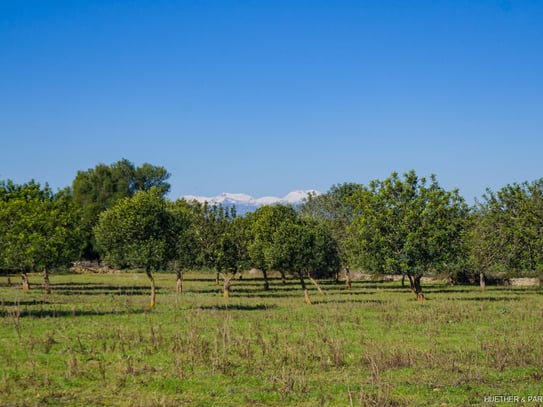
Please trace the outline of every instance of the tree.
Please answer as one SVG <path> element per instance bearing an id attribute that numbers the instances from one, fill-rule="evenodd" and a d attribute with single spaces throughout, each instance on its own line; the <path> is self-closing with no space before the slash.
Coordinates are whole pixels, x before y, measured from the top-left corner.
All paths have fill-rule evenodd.
<path id="1" fill-rule="evenodd" d="M 479 273 L 481 289 L 484 289 L 485 274 L 492 271 L 506 272 L 513 275 L 532 275 L 543 270 L 543 178 L 531 183 L 525 182 L 521 184 L 514 183 L 503 187 L 496 193 L 490 190 L 483 196 L 483 201 L 476 205 L 473 226 L 471 232 L 472 259 L 474 267 Z"/>
<path id="2" fill-rule="evenodd" d="M 466 255 L 463 242 L 467 219 L 468 208 L 457 190 L 447 191 L 440 187 L 436 177 L 432 175 L 428 184 L 426 178 L 418 178 L 414 171 L 410 171 L 401 179 L 396 172 L 383 181 L 375 180 L 353 196 L 353 204 L 359 213 L 352 224 L 355 239 L 353 244 L 357 251 L 358 263 L 372 272 L 385 273 L 404 274 L 408 276 L 419 301 L 424 300 L 420 282 L 423 275 L 450 268 Z"/>
<path id="3" fill-rule="evenodd" d="M 312 273 L 335 273 L 340 266 L 340 260 L 337 245 L 327 229 L 314 222 L 300 219 L 293 222 L 282 222 L 273 234 L 271 244 L 264 249 L 264 254 L 266 261 L 266 266 L 270 269 L 288 271 L 299 279 L 303 290 L 306 303 L 311 305 L 311 302 L 305 282 L 305 278 L 309 278 L 317 287 L 322 294 L 321 289 L 312 277 Z"/>
<path id="4" fill-rule="evenodd" d="M 132 197 L 123 198 L 116 205 L 100 214 L 99 220 L 94 229 L 95 238 L 99 249 L 105 261 L 116 266 L 127 266 L 137 268 L 144 268 L 151 285 L 151 296 L 150 307 L 155 308 L 156 289 L 152 271 L 166 266 L 167 262 L 175 257 L 175 241 L 174 216 L 168 208 L 160 190 L 153 186 L 149 191 L 139 191 Z"/>
<path id="5" fill-rule="evenodd" d="M 0 267 L 19 271 L 22 277 L 24 290 L 29 290 L 28 271 L 43 271 L 45 292 L 50 293 L 49 271 L 53 268 L 67 265 L 80 255 L 82 247 L 82 237 L 79 229 L 77 212 L 74 206 L 68 189 L 60 191 L 54 194 L 47 185 L 43 188 L 33 181 L 22 185 L 15 185 L 12 181 L 0 183 Z"/>
<path id="6" fill-rule="evenodd" d="M 161 195 L 165 195 L 171 187 L 166 181 L 170 175 L 164 168 L 145 163 L 140 167 L 136 168 L 133 163 L 125 159 L 121 160 L 111 165 L 99 164 L 94 168 L 78 172 L 73 182 L 73 197 L 81 212 L 81 221 L 82 227 L 86 234 L 87 244 L 84 255 L 89 258 L 96 257 L 97 253 L 93 239 L 92 229 L 96 225 L 100 213 L 111 207 L 122 198 L 133 196 L 136 192 L 149 190 L 153 187 L 157 188 Z"/>
<path id="7" fill-rule="evenodd" d="M 296 212 L 291 206 L 283 205 L 272 205 L 270 206 L 263 206 L 259 208 L 253 213 L 248 216 L 251 233 L 251 240 L 248 246 L 248 252 L 251 265 L 263 272 L 264 282 L 264 290 L 269 290 L 268 272 L 270 269 L 265 253 L 274 243 L 274 235 L 283 223 L 294 223 L 298 220 L 298 216 Z M 281 268 L 276 269 L 281 272 L 283 284 L 285 282 L 285 270 Z"/>
<path id="8" fill-rule="evenodd" d="M 175 253 L 173 261 L 173 267 L 176 274 L 176 292 L 181 293 L 183 288 L 182 284 L 183 280 L 183 271 L 194 267 L 198 266 L 199 247 L 193 226 L 194 218 L 194 211 L 191 204 L 184 200 L 178 200 L 171 204 L 171 209 L 174 219 L 175 249 Z"/>
<path id="9" fill-rule="evenodd" d="M 310 195 L 301 207 L 300 212 L 302 216 L 312 219 L 320 223 L 330 232 L 337 244 L 342 265 L 347 269 L 351 261 L 350 248 L 349 244 L 353 241 L 349 234 L 350 229 L 349 227 L 355 217 L 356 213 L 355 209 L 352 204 L 352 196 L 363 188 L 360 184 L 350 183 L 345 183 L 332 186 L 330 190 L 325 194 L 316 196 Z M 336 283 L 339 279 L 339 276 L 336 272 Z"/>

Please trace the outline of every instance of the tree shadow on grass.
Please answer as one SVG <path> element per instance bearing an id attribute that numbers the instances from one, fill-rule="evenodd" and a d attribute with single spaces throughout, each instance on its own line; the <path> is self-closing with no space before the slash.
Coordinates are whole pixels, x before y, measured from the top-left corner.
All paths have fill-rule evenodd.
<path id="1" fill-rule="evenodd" d="M 455 288 L 448 289 L 438 288 L 434 289 L 430 287 L 423 286 L 423 290 L 425 294 L 429 292 L 433 294 L 443 293 L 447 294 L 466 293 L 472 293 L 476 291 L 473 288 L 472 290 L 468 289 L 453 289 Z"/>
<path id="2" fill-rule="evenodd" d="M 323 304 L 341 304 L 347 303 L 370 304 L 378 304 L 380 305 L 390 303 L 390 301 L 383 300 L 377 299 L 360 299 L 356 298 L 354 299 L 335 299 L 325 300 L 327 299 L 321 300 L 312 300 L 312 304 L 316 305 Z"/>
<path id="3" fill-rule="evenodd" d="M 150 291 L 150 286 L 123 286 L 101 285 L 89 285 L 81 287 L 76 285 L 69 286 L 63 285 L 52 285 L 52 290 L 54 294 L 70 296 L 77 295 L 113 295 L 126 296 L 148 295 Z M 163 291 L 163 288 L 157 287 L 155 292 L 159 293 Z"/>
<path id="4" fill-rule="evenodd" d="M 222 305 L 212 305 L 200 306 L 195 309 L 202 310 L 207 310 L 230 311 L 251 311 L 268 310 L 277 308 L 277 305 L 273 304 L 258 304 L 254 305 L 242 304 L 224 304 Z"/>
<path id="5" fill-rule="evenodd" d="M 142 309 L 138 310 L 101 311 L 91 310 L 84 310 L 50 309 L 30 309 L 26 308 L 21 310 L 20 309 L 16 316 L 23 318 L 69 318 L 91 316 L 125 315 L 129 315 L 142 314 L 148 312 L 148 311 Z M 6 310 L 0 313 L 1 317 L 13 316 L 14 312 Z"/>
<path id="6" fill-rule="evenodd" d="M 446 299 L 453 301 L 477 301 L 496 302 L 507 301 L 505 302 L 519 301 L 522 299 L 518 297 L 488 297 L 478 296 L 476 297 L 449 297 Z"/>
<path id="7" fill-rule="evenodd" d="M 8 307 L 13 306 L 33 306 L 46 304 L 48 305 L 54 303 L 47 300 L 39 299 L 41 300 L 35 299 L 34 300 L 12 301 L 6 301 L 4 300 L 0 301 L 0 306 L 4 306 Z"/>

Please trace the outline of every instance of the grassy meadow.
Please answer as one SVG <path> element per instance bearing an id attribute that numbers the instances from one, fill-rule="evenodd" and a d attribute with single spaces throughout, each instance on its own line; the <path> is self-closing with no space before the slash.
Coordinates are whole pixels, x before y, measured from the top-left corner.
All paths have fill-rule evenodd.
<path id="1" fill-rule="evenodd" d="M 440 406 L 495 405 L 501 403 L 485 402 L 485 396 L 506 395 L 525 397 L 525 405 L 541 405 L 528 397 L 543 396 L 543 293 L 539 287 L 489 287 L 483 293 L 476 287 L 436 284 L 424 286 L 427 301 L 418 303 L 413 293 L 398 282 L 354 281 L 351 291 L 332 281 L 322 281 L 323 295 L 309 285 L 313 305 L 306 305 L 298 281 L 290 280 L 284 286 L 279 279 L 271 279 L 271 290 L 262 292 L 263 280 L 251 276 L 233 282 L 230 299 L 223 298 L 221 285 L 216 287 L 213 274 L 186 273 L 182 294 L 175 294 L 175 275 L 166 273 L 154 273 L 158 288 L 156 309 L 150 311 L 148 281 L 145 274 L 137 273 L 51 275 L 52 295 L 43 294 L 40 275 L 30 275 L 32 290 L 24 293 L 18 286 L 8 286 L 6 277 L 0 277 L 0 405 L 11 406 L 322 406 Z"/>

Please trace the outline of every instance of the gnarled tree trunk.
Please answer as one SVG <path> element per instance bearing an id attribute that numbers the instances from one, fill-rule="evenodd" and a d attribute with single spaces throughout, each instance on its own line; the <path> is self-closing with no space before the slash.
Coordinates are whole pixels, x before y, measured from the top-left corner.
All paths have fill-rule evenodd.
<path id="1" fill-rule="evenodd" d="M 310 299 L 307 287 L 306 287 L 304 279 L 302 275 L 300 275 L 300 280 L 302 288 L 304 292 L 304 296 L 306 304 L 311 305 L 312 303 Z"/>
<path id="2" fill-rule="evenodd" d="M 480 289 L 481 291 L 485 291 L 486 286 L 485 275 L 483 271 L 480 271 L 479 276 Z"/>
<path id="3" fill-rule="evenodd" d="M 231 278 L 226 276 L 224 278 L 223 288 L 224 298 L 229 298 L 230 294 L 231 281 Z"/>
<path id="4" fill-rule="evenodd" d="M 318 291 L 321 295 L 325 295 L 325 293 L 321 288 L 317 281 L 316 280 L 312 278 L 310 274 L 308 274 L 308 279 L 314 284 Z"/>
<path id="5" fill-rule="evenodd" d="M 150 267 L 146 267 L 146 274 L 148 278 L 150 280 L 151 288 L 151 292 L 150 307 L 152 310 L 155 306 L 156 294 L 156 288 L 155 283 Z"/>
<path id="6" fill-rule="evenodd" d="M 264 281 L 264 289 L 265 291 L 269 290 L 269 284 L 267 272 L 266 270 L 262 270 Z"/>
<path id="7" fill-rule="evenodd" d="M 177 268 L 176 271 L 176 293 L 180 294 L 183 290 L 183 273 L 181 268 Z"/>
<path id="8" fill-rule="evenodd" d="M 425 299 L 422 291 L 421 282 L 421 275 L 416 275 L 413 279 L 414 286 L 416 295 L 417 295 L 417 301 L 425 301 Z"/>
<path id="9" fill-rule="evenodd" d="M 280 271 L 281 277 L 281 281 L 284 286 L 286 283 L 286 278 L 285 273 L 284 271 Z"/>
<path id="10" fill-rule="evenodd" d="M 410 285 L 411 291 L 415 293 L 416 292 L 415 285 L 412 275 L 408 273 L 407 275 L 410 282 Z"/>
<path id="11" fill-rule="evenodd" d="M 27 274 L 26 272 L 22 272 L 21 274 L 22 280 L 22 290 L 24 291 L 28 291 L 30 288 Z"/>
<path id="12" fill-rule="evenodd" d="M 454 274 L 451 270 L 449 273 L 449 285 L 454 286 L 456 284 L 456 280 L 454 276 Z"/>
<path id="13" fill-rule="evenodd" d="M 45 268 L 43 272 L 44 282 L 44 290 L 46 294 L 51 294 L 51 288 L 50 283 L 48 270 L 46 269 Z"/>
<path id="14" fill-rule="evenodd" d="M 346 266 L 344 271 L 345 277 L 345 286 L 347 289 L 351 289 L 351 284 L 350 269 L 347 267 Z"/>

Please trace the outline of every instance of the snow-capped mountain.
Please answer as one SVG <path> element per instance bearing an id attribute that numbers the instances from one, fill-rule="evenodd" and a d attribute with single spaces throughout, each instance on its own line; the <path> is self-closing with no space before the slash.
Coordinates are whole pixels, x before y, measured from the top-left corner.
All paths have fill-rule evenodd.
<path id="1" fill-rule="evenodd" d="M 219 195 L 211 197 L 188 195 L 183 196 L 180 198 L 189 201 L 208 202 L 208 204 L 220 204 L 226 206 L 231 206 L 235 205 L 238 212 L 241 214 L 252 211 L 261 206 L 277 204 L 290 204 L 295 205 L 300 204 L 310 195 L 320 195 L 321 193 L 316 190 L 297 190 L 289 193 L 282 198 L 271 196 L 267 196 L 259 198 L 254 198 L 249 195 L 241 193 L 222 193 Z"/>

